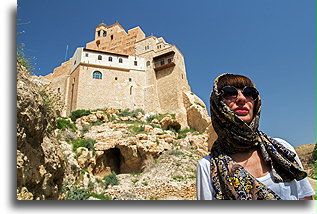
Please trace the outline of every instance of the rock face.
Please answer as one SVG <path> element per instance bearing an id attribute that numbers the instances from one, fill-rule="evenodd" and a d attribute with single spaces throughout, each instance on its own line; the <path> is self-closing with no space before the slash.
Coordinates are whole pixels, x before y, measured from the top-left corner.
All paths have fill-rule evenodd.
<path id="1" fill-rule="evenodd" d="M 315 179 L 316 179 L 316 144 L 306 144 L 299 146 L 295 147 L 295 149 L 302 163 L 304 168 L 308 174 L 309 177 Z"/>
<path id="2" fill-rule="evenodd" d="M 184 91 L 183 94 L 184 103 L 187 113 L 187 120 L 189 127 L 194 129 L 200 132 L 204 132 L 206 129 L 211 123 L 211 119 L 207 112 L 206 107 L 203 101 L 197 96 L 193 93 L 189 91 L 185 92 Z"/>
<path id="3" fill-rule="evenodd" d="M 45 91 L 40 91 L 40 87 L 32 81 L 32 79 L 24 68 L 18 64 L 17 67 L 17 198 L 21 200 L 44 199 L 58 199 L 61 190 L 64 173 L 64 164 L 63 157 L 56 140 L 49 135 L 47 130 L 54 120 L 54 111 L 52 111 L 48 98 L 44 92 Z"/>

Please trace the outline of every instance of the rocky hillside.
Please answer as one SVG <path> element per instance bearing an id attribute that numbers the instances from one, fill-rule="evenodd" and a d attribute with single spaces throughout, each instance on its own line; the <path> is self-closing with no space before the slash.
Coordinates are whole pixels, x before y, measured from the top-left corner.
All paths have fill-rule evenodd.
<path id="1" fill-rule="evenodd" d="M 295 148 L 296 151 L 303 165 L 303 166 L 307 172 L 309 177 L 315 179 L 316 181 L 316 144 L 306 144 L 296 147 Z"/>
<path id="2" fill-rule="evenodd" d="M 196 164 L 199 159 L 209 153 L 207 151 L 216 137 L 208 118 L 204 104 L 192 94 L 185 94 L 188 122 L 191 128 L 182 129 L 176 115 L 168 114 L 146 113 L 139 109 L 134 111 L 117 109 L 81 110 L 74 111 L 69 118 L 58 117 L 59 107 L 58 99 L 35 78 L 31 77 L 23 66 L 17 65 L 17 194 L 18 200 L 46 200 L 51 199 L 70 200 L 196 200 L 195 184 Z M 296 149 L 302 161 L 310 176 L 315 179 L 315 144 L 299 146 Z"/>
<path id="3" fill-rule="evenodd" d="M 163 115 L 153 113 L 145 114 L 140 110 L 133 111 L 109 109 L 94 111 L 77 111 L 73 112 L 77 117 L 59 119 L 61 126 L 55 132 L 58 137 L 67 164 L 65 182 L 65 199 L 71 199 L 79 197 L 80 193 L 87 192 L 81 196 L 86 198 L 108 198 L 119 200 L 181 199 L 196 199 L 195 188 L 195 177 L 197 160 L 207 154 L 207 148 L 208 134 L 199 132 L 192 129 L 179 130 L 180 125 L 175 119 L 174 115 L 167 114 Z"/>
<path id="4" fill-rule="evenodd" d="M 55 110 L 48 99 L 47 91 L 41 86 L 36 83 L 30 76 L 25 68 L 17 63 L 17 199 L 58 199 L 62 188 L 65 164 L 63 157 L 56 138 L 49 133 L 50 127 L 54 126 L 55 116 Z"/>

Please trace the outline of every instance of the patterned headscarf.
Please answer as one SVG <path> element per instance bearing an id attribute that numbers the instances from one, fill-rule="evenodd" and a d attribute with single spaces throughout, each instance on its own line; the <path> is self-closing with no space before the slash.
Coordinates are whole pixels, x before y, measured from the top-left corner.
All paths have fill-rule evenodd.
<path id="1" fill-rule="evenodd" d="M 266 186 L 260 182 L 248 172 L 240 165 L 235 163 L 229 154 L 240 152 L 244 152 L 253 149 L 259 149 L 263 157 L 265 162 L 270 169 L 273 177 L 274 182 L 289 182 L 295 179 L 300 180 L 307 176 L 306 172 L 298 164 L 295 159 L 295 153 L 289 150 L 275 140 L 271 138 L 264 133 L 258 130 L 261 107 L 261 100 L 259 96 L 255 103 L 254 110 L 254 116 L 250 124 L 246 123 L 237 116 L 223 101 L 217 86 L 219 78 L 229 74 L 222 74 L 215 79 L 213 89 L 210 98 L 210 108 L 212 123 L 218 137 L 211 150 L 211 179 L 215 194 L 216 199 L 260 200 L 277 200 L 281 198 Z"/>

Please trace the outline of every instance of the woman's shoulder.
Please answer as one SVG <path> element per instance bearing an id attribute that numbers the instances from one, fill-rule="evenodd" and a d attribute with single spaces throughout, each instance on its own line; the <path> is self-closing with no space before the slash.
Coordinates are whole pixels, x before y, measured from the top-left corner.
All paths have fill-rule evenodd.
<path id="1" fill-rule="evenodd" d="M 293 146 L 289 143 L 283 139 L 279 138 L 273 138 L 274 140 L 281 144 L 288 149 L 294 152 L 295 152 L 295 150 Z"/>
<path id="2" fill-rule="evenodd" d="M 210 165 L 210 157 L 211 159 L 210 155 L 206 155 L 208 156 L 205 156 L 199 160 L 198 161 L 198 165 L 203 168 L 204 168 Z"/>

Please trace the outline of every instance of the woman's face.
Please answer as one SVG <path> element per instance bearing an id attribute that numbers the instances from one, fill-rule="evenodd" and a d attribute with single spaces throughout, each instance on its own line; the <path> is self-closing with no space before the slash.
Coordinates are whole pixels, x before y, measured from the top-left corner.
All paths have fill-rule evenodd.
<path id="1" fill-rule="evenodd" d="M 242 120 L 246 123 L 248 124 L 252 121 L 253 117 L 254 101 L 253 99 L 249 97 L 245 97 L 240 89 L 238 89 L 238 94 L 236 98 L 231 98 L 233 99 L 227 98 L 229 99 L 224 99 L 225 104 Z"/>

